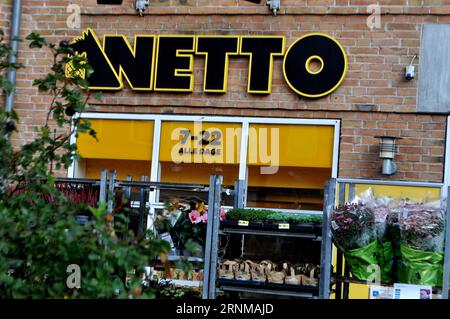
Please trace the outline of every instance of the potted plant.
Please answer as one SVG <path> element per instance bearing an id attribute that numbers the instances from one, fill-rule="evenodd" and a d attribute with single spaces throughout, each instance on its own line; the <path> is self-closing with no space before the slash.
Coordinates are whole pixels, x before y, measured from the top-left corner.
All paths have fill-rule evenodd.
<path id="1" fill-rule="evenodd" d="M 322 221 L 322 216 L 318 215 L 306 214 L 297 214 L 276 212 L 266 217 L 266 227 L 274 229 L 285 230 L 290 231 L 315 232 L 315 225 L 321 225 Z"/>
<path id="2" fill-rule="evenodd" d="M 264 227 L 264 222 L 267 216 L 273 213 L 273 211 L 266 210 L 250 209 L 235 208 L 228 211 L 226 215 L 226 220 L 221 222 L 221 227 L 243 227 L 250 228 L 259 229 Z"/>

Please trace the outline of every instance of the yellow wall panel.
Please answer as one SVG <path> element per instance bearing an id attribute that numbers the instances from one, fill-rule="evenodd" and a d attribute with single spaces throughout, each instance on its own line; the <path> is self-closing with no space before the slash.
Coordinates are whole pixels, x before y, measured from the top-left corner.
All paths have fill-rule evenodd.
<path id="1" fill-rule="evenodd" d="M 79 134 L 77 141 L 78 151 L 83 158 L 114 159 L 137 160 L 151 160 L 153 140 L 153 131 L 154 123 L 150 121 L 124 120 L 116 120 L 97 119 L 90 120 L 92 128 L 96 131 L 98 141 L 86 134 Z"/>
<path id="2" fill-rule="evenodd" d="M 439 187 L 418 187 L 406 186 L 384 185 L 357 184 L 355 190 L 355 194 L 360 194 L 370 188 L 372 188 L 375 197 L 387 196 L 400 199 L 409 199 L 413 201 L 422 202 L 434 201 L 440 199 L 441 191 Z"/>

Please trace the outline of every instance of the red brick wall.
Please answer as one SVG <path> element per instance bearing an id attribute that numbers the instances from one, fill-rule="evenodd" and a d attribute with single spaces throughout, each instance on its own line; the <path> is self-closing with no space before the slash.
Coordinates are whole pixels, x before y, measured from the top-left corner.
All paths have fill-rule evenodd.
<path id="1" fill-rule="evenodd" d="M 195 91 L 190 94 L 177 94 L 135 93 L 126 88 L 120 92 L 106 94 L 101 104 L 92 104 L 93 110 L 115 112 L 133 112 L 156 113 L 164 112 L 205 114 L 323 118 L 343 118 L 339 175 L 343 177 L 366 178 L 387 178 L 379 174 L 378 141 L 374 136 L 386 133 L 405 137 L 400 142 L 400 153 L 397 157 L 399 171 L 392 179 L 442 182 L 445 138 L 445 116 L 416 115 L 417 80 L 410 82 L 404 81 L 404 68 L 414 54 L 419 54 L 421 28 L 424 23 L 450 23 L 450 1 L 391 0 L 382 2 L 381 28 L 371 31 L 366 24 L 367 14 L 366 7 L 374 1 L 358 0 L 282 0 L 282 9 L 277 17 L 272 16 L 265 6 L 234 0 L 188 0 L 186 5 L 180 5 L 178 0 L 152 0 L 148 16 L 138 17 L 132 7 L 133 1 L 125 0 L 123 6 L 97 6 L 93 0 L 71 1 L 82 5 L 82 30 L 68 30 L 66 23 L 66 1 L 44 1 L 30 0 L 24 2 L 22 36 L 36 30 L 56 42 L 78 36 L 85 27 L 93 28 L 100 38 L 106 33 L 125 34 L 131 42 L 135 34 L 274 34 L 287 36 L 287 46 L 305 33 L 320 31 L 332 35 L 345 46 L 349 60 L 349 72 L 341 87 L 329 96 L 316 100 L 303 99 L 292 92 L 283 78 L 280 58 L 275 61 L 272 95 L 250 95 L 246 93 L 248 60 L 244 58 L 232 58 L 229 71 L 228 93 L 220 95 L 204 94 L 202 90 L 204 58 L 195 58 Z M 21 130 L 16 139 L 18 143 L 33 136 L 35 127 L 42 123 L 49 100 L 30 86 L 33 80 L 47 71 L 51 61 L 46 53 L 27 49 L 23 42 L 20 57 L 27 68 L 19 72 L 16 107 L 22 119 Z M 357 103 L 375 103 L 375 113 L 358 112 Z"/>
<path id="2" fill-rule="evenodd" d="M 7 0 L 9 1 L 2 1 L 0 4 L 0 30 L 3 30 L 4 34 L 4 40 L 8 42 L 9 36 L 10 19 L 11 7 L 11 1 Z M 2 91 L 0 91 L 0 107 L 3 107 L 5 102 L 4 97 L 4 95 Z M 3 75 L 6 76 L 6 73 Z"/>
<path id="3" fill-rule="evenodd" d="M 9 30 L 9 24 L 11 9 L 11 1 L 2 1 L 0 4 L 0 29 L 1 29 L 6 33 L 4 34 L 8 34 Z"/>

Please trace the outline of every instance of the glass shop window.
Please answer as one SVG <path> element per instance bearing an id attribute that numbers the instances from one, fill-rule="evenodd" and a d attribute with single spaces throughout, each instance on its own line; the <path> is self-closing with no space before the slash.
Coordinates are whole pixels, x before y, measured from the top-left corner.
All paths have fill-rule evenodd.
<path id="1" fill-rule="evenodd" d="M 241 136 L 241 124 L 227 123 L 185 122 L 167 122 L 162 123 L 161 133 L 160 160 L 160 182 L 209 185 L 210 175 L 215 174 L 224 176 L 223 188 L 232 188 L 239 175 L 239 159 Z M 173 197 L 185 196 L 182 192 L 163 190 L 160 191 L 159 202 L 164 202 Z M 196 196 L 207 202 L 208 193 L 196 193 Z M 225 199 L 224 205 L 232 205 L 233 201 L 231 196 Z"/>
<path id="2" fill-rule="evenodd" d="M 298 125 L 250 125 L 249 131 L 248 156 L 247 162 L 248 166 L 248 176 L 247 207 L 305 210 L 322 210 L 323 204 L 323 190 L 325 181 L 331 177 L 333 157 L 334 126 Z"/>

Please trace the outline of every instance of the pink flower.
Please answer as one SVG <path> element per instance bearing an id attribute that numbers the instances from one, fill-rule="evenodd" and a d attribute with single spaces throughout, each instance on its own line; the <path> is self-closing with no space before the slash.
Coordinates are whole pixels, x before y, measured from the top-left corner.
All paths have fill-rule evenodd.
<path id="1" fill-rule="evenodd" d="M 224 208 L 221 208 L 220 215 L 220 221 L 224 221 L 226 219 L 226 215 L 227 213 Z"/>
<path id="2" fill-rule="evenodd" d="M 199 212 L 195 210 L 192 211 L 188 214 L 190 215 L 188 215 L 191 222 L 191 223 L 196 224 L 202 221 L 202 219 Z"/>
<path id="3" fill-rule="evenodd" d="M 207 223 L 208 217 L 208 215 L 206 211 L 201 217 L 201 219 L 203 223 Z"/>

